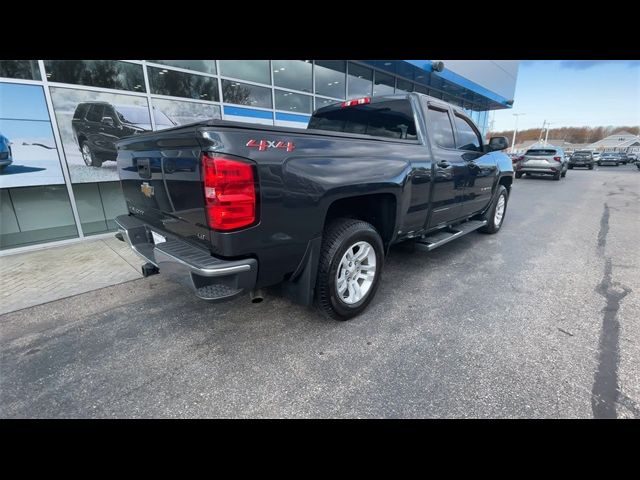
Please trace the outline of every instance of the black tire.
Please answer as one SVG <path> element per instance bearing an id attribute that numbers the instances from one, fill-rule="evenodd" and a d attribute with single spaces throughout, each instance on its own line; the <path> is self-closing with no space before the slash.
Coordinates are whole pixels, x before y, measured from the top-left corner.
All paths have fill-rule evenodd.
<path id="1" fill-rule="evenodd" d="M 566 177 L 567 171 L 566 169 L 565 171 L 561 173 L 561 177 L 563 178 Z"/>
<path id="2" fill-rule="evenodd" d="M 341 218 L 333 221 L 325 228 L 319 262 L 317 279 L 315 291 L 315 300 L 316 306 L 321 313 L 330 318 L 343 321 L 354 317 L 362 312 L 368 305 L 375 295 L 379 282 L 384 262 L 384 249 L 382 240 L 379 234 L 372 225 L 364 221 L 345 218 Z M 341 299 L 337 289 L 336 276 L 342 259 L 348 248 L 361 241 L 366 241 L 374 248 L 376 259 L 375 275 L 370 288 L 361 300 L 351 305 L 346 303 Z"/>
<path id="3" fill-rule="evenodd" d="M 601 166 L 601 163 L 599 162 L 596 163 L 598 164 L 596 165 Z"/>
<path id="4" fill-rule="evenodd" d="M 574 168 L 571 164 L 570 166 L 569 164 L 568 169 L 573 169 Z"/>
<path id="5" fill-rule="evenodd" d="M 589 170 L 593 170 L 594 166 L 593 165 L 589 165 L 588 168 Z"/>
<path id="6" fill-rule="evenodd" d="M 102 161 L 95 155 L 87 141 L 82 141 L 80 145 L 81 153 L 82 151 L 84 163 L 88 166 L 97 167 L 102 167 Z M 88 151 L 88 158 L 91 160 L 87 161 L 83 151 L 86 148 Z"/>
<path id="7" fill-rule="evenodd" d="M 7 165 L 4 165 L 0 166 L 0 173 L 2 173 L 5 169 Z"/>
<path id="8" fill-rule="evenodd" d="M 515 172 L 515 178 L 518 179 L 522 177 L 523 173 L 521 172 Z"/>
<path id="9" fill-rule="evenodd" d="M 557 173 L 553 175 L 553 180 L 558 181 L 561 179 L 561 172 L 557 172 Z"/>
<path id="10" fill-rule="evenodd" d="M 494 198 L 490 207 L 484 215 L 482 219 L 487 220 L 487 224 L 479 229 L 480 232 L 489 234 L 493 234 L 498 232 L 503 224 L 507 209 L 509 192 L 504 185 L 499 185 L 495 198 Z M 499 200 L 504 195 L 505 206 L 504 204 L 504 212 L 501 221 L 497 225 L 495 221 L 495 213 Z"/>

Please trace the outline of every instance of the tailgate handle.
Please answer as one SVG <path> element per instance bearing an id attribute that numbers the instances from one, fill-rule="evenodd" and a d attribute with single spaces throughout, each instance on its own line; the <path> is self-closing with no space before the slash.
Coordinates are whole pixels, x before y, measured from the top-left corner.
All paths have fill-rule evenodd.
<path id="1" fill-rule="evenodd" d="M 152 175 L 151 174 L 150 162 L 148 158 L 138 158 L 136 164 L 137 162 L 137 167 L 138 173 L 141 178 L 149 179 Z"/>

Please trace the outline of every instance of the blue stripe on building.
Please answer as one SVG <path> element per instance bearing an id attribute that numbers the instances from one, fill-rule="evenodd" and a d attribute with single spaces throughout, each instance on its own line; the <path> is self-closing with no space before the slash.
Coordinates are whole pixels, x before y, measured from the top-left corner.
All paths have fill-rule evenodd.
<path id="1" fill-rule="evenodd" d="M 223 106 L 225 116 L 226 115 L 239 116 L 258 118 L 269 119 L 273 120 L 273 113 L 269 111 L 259 110 L 248 108 L 227 106 Z"/>

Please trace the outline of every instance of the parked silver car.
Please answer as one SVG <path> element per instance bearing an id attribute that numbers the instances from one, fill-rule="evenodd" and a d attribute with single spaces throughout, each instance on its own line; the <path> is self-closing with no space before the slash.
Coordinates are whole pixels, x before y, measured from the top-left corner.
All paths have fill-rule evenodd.
<path id="1" fill-rule="evenodd" d="M 515 178 L 521 178 L 523 174 L 535 174 L 552 175 L 555 180 L 560 180 L 561 177 L 565 177 L 568 167 L 568 162 L 564 152 L 561 148 L 550 145 L 532 148 L 526 151 L 524 155 L 517 163 L 515 173 Z"/>
<path id="2" fill-rule="evenodd" d="M 601 156 L 597 162 L 598 166 L 606 165 L 610 165 L 619 166 L 622 162 L 620 157 L 617 153 L 613 152 L 604 152 Z"/>
<path id="3" fill-rule="evenodd" d="M 0 172 L 2 172 L 7 166 L 11 165 L 13 161 L 12 156 L 11 143 L 8 138 L 0 133 Z"/>

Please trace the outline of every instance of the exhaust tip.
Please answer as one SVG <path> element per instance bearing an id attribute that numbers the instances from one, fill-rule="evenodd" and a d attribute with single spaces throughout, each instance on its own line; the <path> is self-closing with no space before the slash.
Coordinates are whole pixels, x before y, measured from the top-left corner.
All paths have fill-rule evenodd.
<path id="1" fill-rule="evenodd" d="M 250 294 L 251 303 L 255 304 L 259 304 L 260 303 L 264 300 L 264 296 L 262 290 L 258 290 L 252 291 Z"/>

